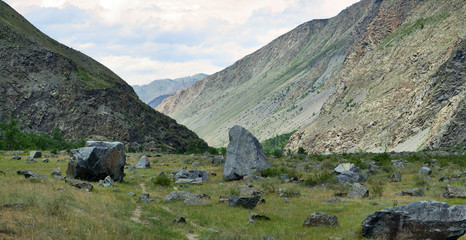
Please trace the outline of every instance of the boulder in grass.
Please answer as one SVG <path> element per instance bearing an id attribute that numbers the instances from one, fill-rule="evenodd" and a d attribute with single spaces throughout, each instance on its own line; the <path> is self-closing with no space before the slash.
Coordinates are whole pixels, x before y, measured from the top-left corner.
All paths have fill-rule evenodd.
<path id="1" fill-rule="evenodd" d="M 229 198 L 229 206 L 234 207 L 241 207 L 249 209 L 254 209 L 261 199 L 260 196 L 251 196 L 239 197 L 233 196 Z"/>
<path id="2" fill-rule="evenodd" d="M 339 226 L 338 218 L 334 215 L 327 213 L 319 212 L 315 212 L 305 219 L 303 226 L 309 227 L 322 226 L 332 226 L 334 227 Z"/>
<path id="3" fill-rule="evenodd" d="M 91 190 L 92 192 L 93 187 L 90 183 L 76 179 L 69 178 L 65 178 L 65 182 L 72 186 L 77 187 L 75 188 L 83 189 L 90 192 Z"/>
<path id="4" fill-rule="evenodd" d="M 114 186 L 114 182 L 110 176 L 108 176 L 103 180 L 102 185 L 102 186 L 107 187 L 112 187 Z"/>
<path id="5" fill-rule="evenodd" d="M 183 179 L 190 179 L 192 180 L 200 178 L 202 184 L 202 181 L 207 181 L 209 178 L 208 173 L 204 171 L 198 170 L 190 170 L 182 169 L 175 174 L 175 181 L 177 181 Z"/>
<path id="6" fill-rule="evenodd" d="M 125 152 L 124 145 L 120 142 L 108 142 L 88 141 L 86 147 L 71 150 L 71 158 L 68 164 L 67 175 L 72 178 L 90 181 L 97 181 L 102 180 L 109 176 L 115 181 L 120 182 L 124 176 Z"/>
<path id="7" fill-rule="evenodd" d="M 172 191 L 165 199 L 165 201 L 183 201 L 189 199 L 200 199 L 200 196 L 196 194 L 188 193 L 190 192 L 178 191 Z"/>
<path id="8" fill-rule="evenodd" d="M 386 208 L 382 210 L 377 211 L 366 217 L 362 224 L 362 229 L 363 237 L 381 239 L 425 239 L 440 240 L 457 239 L 466 233 L 466 205 L 453 205 L 451 206 L 446 203 L 434 201 L 417 201 L 405 206 L 398 206 Z"/>
<path id="9" fill-rule="evenodd" d="M 426 195 L 425 194 L 424 189 L 420 188 L 418 188 L 414 189 L 404 190 L 398 193 L 396 193 L 396 195 L 401 196 L 412 196 L 417 197 Z"/>
<path id="10" fill-rule="evenodd" d="M 456 187 L 446 186 L 442 193 L 442 197 L 447 198 L 459 198 L 466 199 L 466 189 L 460 187 Z"/>
<path id="11" fill-rule="evenodd" d="M 244 128 L 240 126 L 236 125 L 229 130 L 229 138 L 230 142 L 227 147 L 227 158 L 224 167 L 223 178 L 228 181 L 241 179 L 246 176 L 262 172 L 271 167 L 269 162 L 263 149 L 257 138 Z"/>
<path id="12" fill-rule="evenodd" d="M 29 156 L 31 159 L 38 158 L 42 157 L 42 152 L 38 151 L 30 151 L 30 155 Z"/>
<path id="13" fill-rule="evenodd" d="M 422 167 L 419 172 L 419 175 L 428 175 L 432 173 L 432 170 L 430 168 L 426 167 Z"/>
<path id="14" fill-rule="evenodd" d="M 148 158 L 145 155 L 141 157 L 135 167 L 140 169 L 149 168 L 150 168 L 150 162 Z"/>
<path id="15" fill-rule="evenodd" d="M 26 170 L 17 170 L 17 174 L 20 175 L 24 175 L 24 176 L 27 180 L 38 181 L 47 181 L 48 179 L 48 178 L 38 173 L 32 171 Z"/>
<path id="16" fill-rule="evenodd" d="M 395 171 L 392 175 L 391 178 L 392 182 L 401 182 L 402 180 L 401 173 L 399 171 Z"/>
<path id="17" fill-rule="evenodd" d="M 358 183 L 354 183 L 350 189 L 348 193 L 348 198 L 364 198 L 369 196 L 369 191 L 365 186 Z"/>
<path id="18" fill-rule="evenodd" d="M 55 169 L 54 169 L 51 174 L 51 176 L 61 176 L 61 169 L 59 168 Z"/>

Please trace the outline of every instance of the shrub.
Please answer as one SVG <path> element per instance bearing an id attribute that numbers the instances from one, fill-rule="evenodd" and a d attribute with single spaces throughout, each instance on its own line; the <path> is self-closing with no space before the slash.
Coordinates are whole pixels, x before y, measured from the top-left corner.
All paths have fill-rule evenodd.
<path id="1" fill-rule="evenodd" d="M 235 187 L 233 188 L 231 188 L 230 191 L 230 196 L 238 196 L 239 194 L 239 189 Z"/>
<path id="2" fill-rule="evenodd" d="M 370 189 L 370 191 L 371 195 L 375 197 L 379 197 L 380 198 L 383 194 L 384 190 L 384 186 L 382 185 L 373 185 Z"/>
<path id="3" fill-rule="evenodd" d="M 264 178 L 262 179 L 261 179 L 257 182 L 259 187 L 261 188 L 261 190 L 267 193 L 274 193 L 278 191 L 278 189 L 280 182 L 278 179 L 274 178 Z"/>
<path id="4" fill-rule="evenodd" d="M 379 165 L 383 165 L 391 163 L 390 162 L 390 155 L 387 152 L 381 153 L 376 154 L 371 158 L 379 164 Z"/>
<path id="5" fill-rule="evenodd" d="M 157 176 L 153 181 L 154 185 L 162 186 L 164 187 L 168 187 L 172 185 L 172 179 L 167 176 L 162 172 L 162 173 Z"/>
<path id="6" fill-rule="evenodd" d="M 295 184 L 295 186 L 288 188 L 284 189 L 280 189 L 279 193 L 281 197 L 297 197 L 301 195 L 301 192 L 297 186 Z"/>
<path id="7" fill-rule="evenodd" d="M 296 153 L 301 154 L 306 154 L 305 150 L 303 149 L 305 148 L 299 147 L 298 150 L 298 152 Z"/>
<path id="8" fill-rule="evenodd" d="M 331 180 L 334 180 L 333 175 L 331 172 L 323 172 L 319 174 L 315 174 L 314 176 L 309 176 L 308 179 L 305 180 L 305 184 L 309 186 L 315 186 L 324 183 L 330 183 L 334 182 Z"/>

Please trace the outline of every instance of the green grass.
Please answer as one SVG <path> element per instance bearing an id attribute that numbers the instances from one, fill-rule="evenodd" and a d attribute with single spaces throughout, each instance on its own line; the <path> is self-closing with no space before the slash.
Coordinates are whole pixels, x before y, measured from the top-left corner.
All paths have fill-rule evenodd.
<path id="1" fill-rule="evenodd" d="M 417 200 L 438 200 L 453 204 L 466 204 L 466 200 L 456 199 L 444 199 L 440 197 L 442 189 L 447 183 L 428 181 L 422 182 L 430 188 L 423 197 L 395 196 L 396 192 L 417 187 L 421 182 L 418 171 L 424 162 L 442 158 L 425 153 L 407 154 L 369 154 L 311 155 L 307 161 L 303 156 L 270 158 L 273 168 L 295 172 L 302 180 L 330 172 L 335 165 L 342 161 L 371 161 L 375 159 L 411 159 L 413 163 L 405 164 L 405 169 L 401 169 L 403 182 L 391 183 L 387 173 L 380 169 L 376 175 L 371 175 L 365 185 L 375 193 L 370 193 L 374 200 L 366 199 L 354 200 L 344 203 L 329 204 L 321 201 L 332 197 L 336 192 L 347 191 L 347 186 L 335 183 L 331 177 L 320 177 L 321 184 L 311 187 L 305 184 L 288 183 L 281 181 L 276 177 L 265 178 L 251 183 L 257 188 L 264 191 L 265 204 L 260 204 L 253 210 L 234 208 L 218 202 L 219 196 L 228 196 L 249 181 L 223 182 L 222 177 L 223 166 L 209 164 L 211 159 L 196 155 L 166 155 L 149 159 L 153 162 L 151 169 L 138 169 L 133 172 L 126 171 L 124 181 L 111 188 L 94 185 L 95 189 L 90 193 L 73 188 L 61 181 L 50 178 L 48 182 L 30 182 L 15 173 L 17 169 L 29 169 L 48 176 L 53 169 L 59 167 L 66 172 L 67 162 L 58 162 L 54 159 L 49 163 L 26 164 L 26 160 L 12 160 L 10 155 L 0 152 L 0 168 L 5 174 L 0 173 L 0 206 L 7 203 L 23 202 L 25 209 L 0 208 L 0 238 L 43 239 L 133 239 L 186 239 L 189 234 L 197 235 L 197 239 L 261 239 L 265 236 L 271 235 L 281 239 L 327 239 L 332 236 L 344 239 L 361 239 L 361 221 L 374 211 L 395 205 L 405 205 Z M 162 170 L 167 174 L 186 166 L 191 170 L 190 162 L 199 162 L 198 169 L 217 174 L 211 175 L 209 180 L 202 185 L 190 185 L 184 189 L 177 185 L 167 186 L 153 184 Z M 164 199 L 174 188 L 198 194 L 206 192 L 210 197 L 211 206 L 187 206 L 180 202 L 165 202 Z M 336 215 L 341 227 L 321 227 L 307 228 L 302 226 L 304 219 L 315 211 L 327 212 Z M 435 180 L 443 176 L 451 176 L 466 170 L 465 165 L 449 162 L 441 172 L 435 166 L 431 177 Z M 142 184 L 155 202 L 143 203 L 136 197 L 127 196 L 127 192 L 142 193 Z M 257 213 L 267 215 L 271 220 L 247 225 L 249 213 Z M 278 194 L 279 188 L 295 193 L 288 204 Z M 130 219 L 137 206 L 141 207 L 141 224 Z M 128 153 L 129 157 L 128 162 L 134 165 L 142 154 Z M 188 224 L 173 224 L 172 221 L 179 216 L 187 218 Z M 460 181 L 448 183 L 453 186 L 460 186 L 466 183 L 464 178 Z M 324 168 L 317 171 L 309 166 L 317 164 Z M 384 166 L 389 166 L 391 161 L 382 161 Z M 160 220 L 148 220 L 147 217 L 156 217 Z M 20 154 L 25 159 L 28 152 Z M 298 166 L 307 166 L 299 171 Z M 112 191 L 120 188 L 120 192 Z"/>

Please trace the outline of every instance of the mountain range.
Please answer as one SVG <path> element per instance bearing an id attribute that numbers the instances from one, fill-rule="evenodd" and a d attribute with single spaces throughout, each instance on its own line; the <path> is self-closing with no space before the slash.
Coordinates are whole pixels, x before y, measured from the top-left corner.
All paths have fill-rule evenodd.
<path id="1" fill-rule="evenodd" d="M 228 142 L 228 129 L 237 124 L 244 126 L 261 140 L 297 130 L 290 138 L 286 149 L 295 152 L 301 147 L 308 152 L 401 151 L 414 151 L 428 148 L 457 145 L 465 142 L 466 132 L 465 91 L 466 87 L 465 64 L 466 2 L 462 0 L 362 0 L 329 19 L 312 20 L 301 25 L 223 70 L 203 79 L 165 99 L 156 109 L 172 117 L 194 131 L 211 145 L 224 147 Z"/>
<path id="2" fill-rule="evenodd" d="M 194 133 L 174 120 L 154 110 L 142 102 L 130 86 L 113 72 L 95 60 L 52 39 L 41 32 L 7 4 L 1 0 L 0 5 L 0 96 L 0 121 L 8 122 L 14 119 L 18 120 L 25 130 L 41 133 L 50 132 L 54 129 L 59 128 L 66 139 L 104 139 L 122 141 L 134 147 L 142 146 L 148 149 L 159 149 L 169 151 L 188 148 L 188 146 L 208 146 Z"/>
<path id="3" fill-rule="evenodd" d="M 190 86 L 196 82 L 202 79 L 208 75 L 200 73 L 192 76 L 185 77 L 173 79 L 162 79 L 153 81 L 148 84 L 140 85 L 134 85 L 132 86 L 134 90 L 141 100 L 149 105 L 154 108 L 167 97 L 179 90 Z"/>

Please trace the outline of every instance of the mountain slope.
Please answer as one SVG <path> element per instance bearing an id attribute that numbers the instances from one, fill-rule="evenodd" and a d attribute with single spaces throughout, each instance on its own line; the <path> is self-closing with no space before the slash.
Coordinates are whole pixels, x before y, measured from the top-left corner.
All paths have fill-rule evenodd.
<path id="1" fill-rule="evenodd" d="M 61 44 L 42 33 L 3 1 L 0 4 L 0 95 L 0 121 L 8 121 L 15 118 L 32 131 L 43 132 L 48 132 L 57 127 L 61 129 L 66 138 L 79 139 L 97 135 L 114 140 L 124 141 L 135 145 L 144 144 L 149 147 L 169 149 L 186 148 L 188 143 L 205 144 L 197 135 L 168 117 L 152 109 L 139 100 L 133 89 L 114 73 L 104 66 L 83 54 Z"/>
<path id="2" fill-rule="evenodd" d="M 464 113 L 464 68 L 459 70 L 459 76 L 449 81 L 439 81 L 437 91 L 445 93 L 443 102 L 424 99 L 421 105 L 419 99 L 432 93 L 428 83 L 432 81 L 435 73 L 440 74 L 440 68 L 464 40 L 465 19 L 464 14 L 465 2 L 460 0 L 439 1 L 403 0 L 398 1 L 384 0 L 362 0 L 333 18 L 325 20 L 315 20 L 305 23 L 222 71 L 218 72 L 171 96 L 155 108 L 183 123 L 213 145 L 225 145 L 227 141 L 227 129 L 237 123 L 249 129 L 261 140 L 299 129 L 291 138 L 288 149 L 296 151 L 299 146 L 308 151 L 353 151 L 357 150 L 376 151 L 390 150 L 407 141 L 399 150 L 438 145 L 424 139 L 434 139 L 438 142 L 444 142 L 443 138 L 433 131 L 453 133 L 449 145 L 464 141 Z M 442 109 L 447 102 L 456 96 L 454 106 L 444 110 L 445 115 L 437 116 L 437 110 Z M 452 126 L 452 130 L 444 130 L 444 123 Z M 451 70 L 444 70 L 443 75 L 450 76 Z M 413 119 L 417 119 L 416 124 L 405 124 Z"/>
<path id="3" fill-rule="evenodd" d="M 172 79 L 165 79 L 155 80 L 148 84 L 142 85 L 134 85 L 132 86 L 134 90 L 141 100 L 148 104 L 153 100 L 158 97 L 164 95 L 169 95 L 179 90 L 187 87 L 200 80 L 208 75 L 200 73 L 192 76 L 180 78 Z M 154 106 L 150 105 L 152 107 L 156 107 Z"/>

